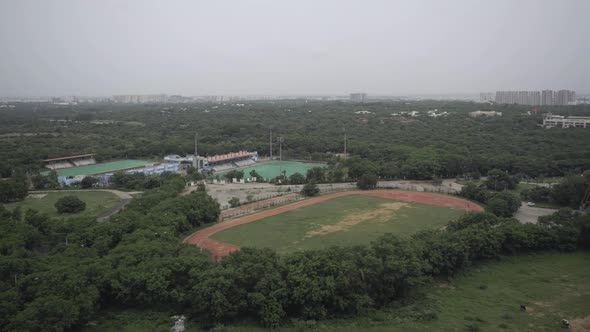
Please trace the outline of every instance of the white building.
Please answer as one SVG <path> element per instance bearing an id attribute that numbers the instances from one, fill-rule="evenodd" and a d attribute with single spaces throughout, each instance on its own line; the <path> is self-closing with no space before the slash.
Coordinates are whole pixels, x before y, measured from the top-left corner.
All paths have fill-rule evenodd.
<path id="1" fill-rule="evenodd" d="M 469 116 L 474 117 L 478 117 L 482 116 L 489 117 L 498 116 L 502 116 L 502 112 L 492 111 L 483 111 L 479 110 L 477 111 L 471 112 L 470 111 Z"/>
<path id="2" fill-rule="evenodd" d="M 553 128 L 557 127 L 562 128 L 590 128 L 590 117 L 572 116 L 564 117 L 566 116 L 553 115 L 549 113 L 544 117 L 543 122 L 543 127 L 548 128 Z"/>

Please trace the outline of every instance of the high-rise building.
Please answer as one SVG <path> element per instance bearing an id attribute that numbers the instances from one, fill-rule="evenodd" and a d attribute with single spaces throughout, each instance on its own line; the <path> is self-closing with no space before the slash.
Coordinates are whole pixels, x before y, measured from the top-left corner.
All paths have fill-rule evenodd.
<path id="1" fill-rule="evenodd" d="M 365 93 L 351 93 L 350 96 L 350 101 L 355 102 L 362 103 L 366 100 L 367 94 Z"/>
<path id="2" fill-rule="evenodd" d="M 554 95 L 553 90 L 543 90 L 542 92 L 542 96 L 541 105 L 554 105 Z"/>
<path id="3" fill-rule="evenodd" d="M 558 105 L 567 105 L 574 104 L 576 100 L 575 93 L 575 91 L 567 90 L 560 90 L 555 92 L 555 104 Z"/>
<path id="4" fill-rule="evenodd" d="M 483 102 L 491 102 L 495 100 L 495 94 L 490 92 L 482 92 L 484 93 L 480 93 L 480 101 Z"/>
<path id="5" fill-rule="evenodd" d="M 513 104 L 530 105 L 534 106 L 539 105 L 568 105 L 576 103 L 575 91 L 567 90 L 551 91 L 553 90 L 543 90 L 542 92 L 538 91 L 497 91 L 495 99 L 496 103 Z"/>

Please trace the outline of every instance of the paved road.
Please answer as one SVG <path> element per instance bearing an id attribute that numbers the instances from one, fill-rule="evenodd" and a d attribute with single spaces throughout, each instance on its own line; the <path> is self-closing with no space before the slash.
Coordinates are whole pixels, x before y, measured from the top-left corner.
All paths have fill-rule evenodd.
<path id="1" fill-rule="evenodd" d="M 523 202 L 521 206 L 514 216 L 514 218 L 518 219 L 521 223 L 531 223 L 536 224 L 538 221 L 538 217 L 552 214 L 558 210 L 552 209 L 533 207 L 528 206 Z"/>
<path id="2" fill-rule="evenodd" d="M 120 198 L 121 202 L 118 203 L 113 207 L 97 216 L 96 221 L 101 222 L 107 219 L 111 216 L 115 214 L 125 207 L 134 198 L 129 193 L 117 190 L 109 189 L 101 189 L 83 190 L 74 189 L 70 190 L 52 190 L 34 191 L 30 191 L 30 193 L 36 193 L 59 192 L 78 192 L 99 191 L 108 192 L 113 194 Z M 133 192 L 133 194 L 142 193 L 140 192 Z"/>

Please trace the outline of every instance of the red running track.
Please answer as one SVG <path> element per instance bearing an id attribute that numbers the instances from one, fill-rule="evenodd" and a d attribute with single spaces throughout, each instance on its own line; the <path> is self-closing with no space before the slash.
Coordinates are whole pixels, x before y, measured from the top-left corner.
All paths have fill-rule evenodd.
<path id="1" fill-rule="evenodd" d="M 185 238 L 183 242 L 196 245 L 203 249 L 208 250 L 212 255 L 214 259 L 218 259 L 232 252 L 240 249 L 240 247 L 232 244 L 219 241 L 210 238 L 211 235 L 223 230 L 260 219 L 275 215 L 295 209 L 311 205 L 337 197 L 352 195 L 364 195 L 383 198 L 394 199 L 409 202 L 416 202 L 431 205 L 443 206 L 455 209 L 480 212 L 484 209 L 475 203 L 456 197 L 433 193 L 395 190 L 375 190 L 371 191 L 354 191 L 338 192 L 324 195 L 292 203 L 275 209 L 263 211 L 237 218 L 224 221 L 198 231 Z"/>

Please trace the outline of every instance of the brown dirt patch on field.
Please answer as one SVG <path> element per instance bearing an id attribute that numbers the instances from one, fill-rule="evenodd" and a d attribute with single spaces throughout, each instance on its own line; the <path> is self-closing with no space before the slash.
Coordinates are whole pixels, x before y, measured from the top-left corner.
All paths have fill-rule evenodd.
<path id="1" fill-rule="evenodd" d="M 584 318 L 578 318 L 570 321 L 570 330 L 573 332 L 589 332 L 590 330 L 590 316 L 588 316 Z"/>
<path id="2" fill-rule="evenodd" d="M 377 209 L 350 214 L 335 224 L 331 225 L 323 225 L 318 229 L 308 232 L 303 238 L 309 238 L 315 236 L 321 236 L 340 231 L 346 230 L 353 226 L 366 221 L 381 222 L 386 221 L 398 210 L 409 205 L 408 203 L 396 202 L 392 203 L 388 203 L 380 204 Z"/>

